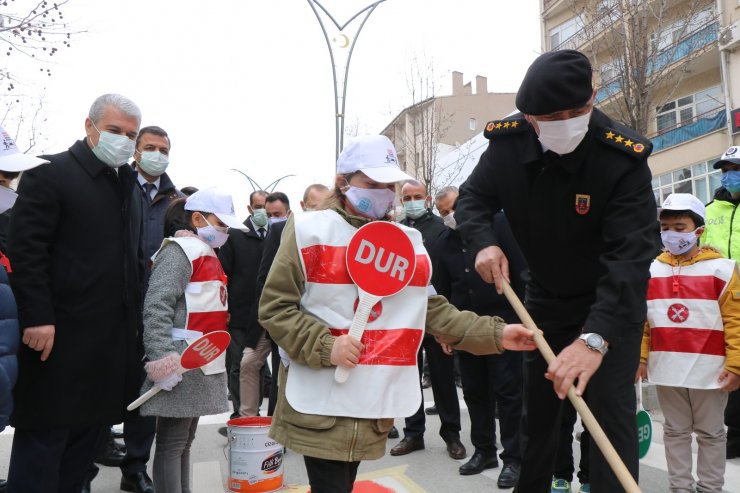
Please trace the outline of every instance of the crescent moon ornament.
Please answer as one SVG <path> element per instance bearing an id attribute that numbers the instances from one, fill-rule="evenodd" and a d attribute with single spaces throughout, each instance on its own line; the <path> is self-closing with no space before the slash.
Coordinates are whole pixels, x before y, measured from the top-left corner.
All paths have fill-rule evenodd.
<path id="1" fill-rule="evenodd" d="M 336 43 L 337 43 L 339 48 L 346 48 L 350 45 L 350 40 L 348 36 L 342 33 L 339 33 L 336 38 L 331 39 Z"/>

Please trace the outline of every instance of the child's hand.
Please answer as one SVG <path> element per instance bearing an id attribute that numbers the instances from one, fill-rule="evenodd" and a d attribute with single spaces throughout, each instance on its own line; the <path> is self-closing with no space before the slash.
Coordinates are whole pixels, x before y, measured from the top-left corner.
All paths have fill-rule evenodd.
<path id="1" fill-rule="evenodd" d="M 638 383 L 638 380 L 642 380 L 643 382 L 647 380 L 647 368 L 646 363 L 640 363 L 636 374 L 634 383 Z"/>
<path id="2" fill-rule="evenodd" d="M 727 370 L 723 370 L 718 379 L 718 383 L 720 383 L 720 389 L 727 392 L 731 392 L 737 390 L 740 386 L 740 376 L 734 373 Z"/>
<path id="3" fill-rule="evenodd" d="M 362 343 L 353 337 L 346 335 L 341 335 L 335 339 L 331 352 L 330 358 L 330 362 L 335 365 L 350 369 L 355 367 L 359 361 L 360 354 L 363 348 Z"/>

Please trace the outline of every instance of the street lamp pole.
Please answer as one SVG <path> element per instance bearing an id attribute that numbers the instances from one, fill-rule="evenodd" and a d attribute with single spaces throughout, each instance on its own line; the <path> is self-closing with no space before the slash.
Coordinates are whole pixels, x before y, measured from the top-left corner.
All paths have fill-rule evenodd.
<path id="1" fill-rule="evenodd" d="M 377 0 L 355 14 L 341 26 L 323 5 L 318 0 L 307 0 L 313 11 L 320 25 L 326 41 L 330 56 L 334 84 L 335 106 L 335 158 L 337 158 L 343 148 L 344 140 L 345 107 L 349 69 L 351 58 L 356 42 L 363 27 L 369 16 L 379 4 L 386 0 Z M 329 26 L 331 33 L 327 30 L 327 26 L 322 18 L 322 14 L 331 21 L 336 30 Z M 356 29 L 345 29 L 356 20 Z M 337 64 L 341 70 L 343 64 L 343 73 L 338 77 Z"/>

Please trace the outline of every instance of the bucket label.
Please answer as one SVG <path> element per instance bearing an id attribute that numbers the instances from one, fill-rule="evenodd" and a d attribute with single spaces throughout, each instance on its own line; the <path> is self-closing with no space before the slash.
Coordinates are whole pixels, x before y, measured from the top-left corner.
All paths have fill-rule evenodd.
<path id="1" fill-rule="evenodd" d="M 261 469 L 264 474 L 271 474 L 277 472 L 280 468 L 282 464 L 283 458 L 283 454 L 282 449 L 267 458 L 262 462 Z"/>

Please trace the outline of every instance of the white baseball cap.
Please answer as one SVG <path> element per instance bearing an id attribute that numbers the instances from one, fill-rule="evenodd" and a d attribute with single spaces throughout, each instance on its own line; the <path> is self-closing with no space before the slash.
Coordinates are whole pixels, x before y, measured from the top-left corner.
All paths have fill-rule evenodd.
<path id="1" fill-rule="evenodd" d="M 383 183 L 392 183 L 412 179 L 414 178 L 400 170 L 396 150 L 392 143 L 385 135 L 367 135 L 352 139 L 342 151 L 337 161 L 337 174 L 348 174 L 360 171 L 376 182 Z"/>
<path id="2" fill-rule="evenodd" d="M 703 219 L 705 218 L 705 206 L 700 200 L 691 194 L 685 193 L 673 193 L 666 198 L 662 206 L 663 211 L 664 210 L 692 211 Z"/>
<path id="3" fill-rule="evenodd" d="M 239 229 L 244 231 L 248 231 L 247 227 L 235 217 L 235 211 L 231 195 L 215 187 L 198 191 L 187 198 L 184 206 L 185 210 L 211 213 L 215 215 L 225 224 L 230 228 Z"/>
<path id="4" fill-rule="evenodd" d="M 6 132 L 4 128 L 0 127 L 0 133 L 2 136 L 2 145 L 0 145 L 0 171 L 13 172 L 21 172 L 49 162 L 46 160 L 22 153 L 18 149 L 13 138 Z"/>
<path id="5" fill-rule="evenodd" d="M 713 168 L 715 169 L 719 169 L 725 164 L 740 164 L 740 147 L 734 146 L 729 147 L 718 161 L 714 163 Z"/>

